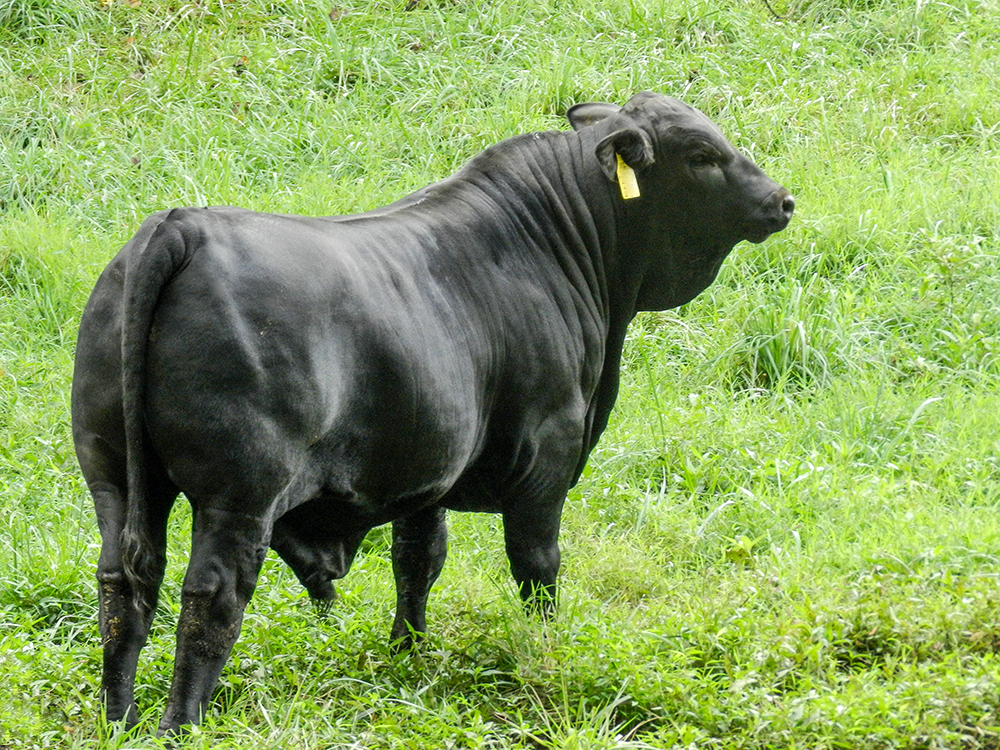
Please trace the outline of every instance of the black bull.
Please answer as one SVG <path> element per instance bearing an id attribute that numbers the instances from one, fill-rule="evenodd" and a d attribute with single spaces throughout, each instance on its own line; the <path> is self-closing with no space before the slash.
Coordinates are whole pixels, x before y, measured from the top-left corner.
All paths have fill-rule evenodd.
<path id="1" fill-rule="evenodd" d="M 110 720 L 137 721 L 133 692 L 138 653 L 145 642 L 164 570 L 167 516 L 180 491 L 193 508 L 193 543 L 183 589 L 173 681 L 160 733 L 200 720 L 237 636 L 268 546 L 277 551 L 315 599 L 329 601 L 368 529 L 392 521 L 392 558 L 398 601 L 391 637 L 404 643 L 425 629 L 425 602 L 446 554 L 445 509 L 501 512 L 510 567 L 523 599 L 545 609 L 553 602 L 560 556 L 557 542 L 562 505 L 608 420 L 618 389 L 620 358 L 627 325 L 637 312 L 681 306 L 707 287 L 737 241 L 759 242 L 786 226 L 795 206 L 790 194 L 734 149 L 705 115 L 674 99 L 642 92 L 622 107 L 602 103 L 578 104 L 567 113 L 574 131 L 525 134 L 490 147 L 453 176 L 381 209 L 354 216 L 322 218 L 261 214 L 233 208 L 173 209 L 148 218 L 100 276 L 81 320 L 72 393 L 73 433 L 80 464 L 94 499 L 103 543 L 98 568 L 104 664 L 101 694 Z M 638 198 L 622 194 L 630 179 L 637 179 Z"/>

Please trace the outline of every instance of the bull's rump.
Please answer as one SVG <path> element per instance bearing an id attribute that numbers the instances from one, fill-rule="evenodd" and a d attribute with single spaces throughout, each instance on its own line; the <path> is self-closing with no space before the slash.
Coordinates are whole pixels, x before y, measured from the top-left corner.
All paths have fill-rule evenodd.
<path id="1" fill-rule="evenodd" d="M 309 478 L 302 492 L 342 497 L 362 506 L 385 505 L 402 496 L 431 499 L 444 493 L 475 456 L 486 423 L 485 372 L 466 342 L 469 317 L 453 294 L 442 304 L 442 294 L 412 238 L 397 232 L 393 248 L 375 247 L 369 234 L 334 224 L 322 227 L 279 217 L 241 213 L 237 223 L 225 222 L 191 254 L 191 262 L 165 289 L 158 306 L 148 354 L 147 413 L 153 442 L 176 484 L 190 493 L 240 495 L 244 488 L 233 488 L 231 475 L 220 488 L 218 473 L 204 468 L 232 466 L 247 491 L 270 503 L 269 494 L 295 474 Z"/>

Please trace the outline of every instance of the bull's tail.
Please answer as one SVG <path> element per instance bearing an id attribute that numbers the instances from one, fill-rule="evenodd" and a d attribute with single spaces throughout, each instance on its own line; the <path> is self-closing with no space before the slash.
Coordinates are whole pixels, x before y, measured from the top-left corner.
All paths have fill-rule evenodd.
<path id="1" fill-rule="evenodd" d="M 146 355 L 156 307 L 162 290 L 187 261 L 187 250 L 175 209 L 166 214 L 150 218 L 131 241 L 126 260 L 123 302 L 122 349 L 122 376 L 124 421 L 127 457 L 127 511 L 121 538 L 122 561 L 137 606 L 148 607 L 154 603 L 164 564 L 164 550 L 152 538 L 153 521 L 148 476 L 148 452 L 150 448 L 144 419 Z"/>

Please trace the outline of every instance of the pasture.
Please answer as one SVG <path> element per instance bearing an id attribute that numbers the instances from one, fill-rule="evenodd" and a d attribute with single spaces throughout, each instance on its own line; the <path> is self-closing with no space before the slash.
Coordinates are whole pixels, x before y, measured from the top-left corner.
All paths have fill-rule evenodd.
<path id="1" fill-rule="evenodd" d="M 144 723 L 133 737 L 99 721 L 100 646 L 94 573 L 99 547 L 96 521 L 73 455 L 68 406 L 76 323 L 98 273 L 150 212 L 169 206 L 229 204 L 276 212 L 339 214 L 375 208 L 449 174 L 487 145 L 517 133 L 568 127 L 562 113 L 576 101 L 622 101 L 645 88 L 681 98 L 708 114 L 733 142 L 797 197 L 790 228 L 761 245 L 737 245 L 714 285 L 684 308 L 636 317 L 626 347 L 618 406 L 563 514 L 560 611 L 550 623 L 525 616 L 509 576 L 498 518 L 451 513 L 449 558 L 428 606 L 429 638 L 417 654 L 396 656 L 386 647 L 394 600 L 386 530 L 372 531 L 328 614 L 317 613 L 290 571 L 270 554 L 211 710 L 185 748 L 1000 748 L 1000 4 L 995 0 L 778 0 L 735 3 L 722 0 L 282 0 L 0 0 L 0 686 L 0 748 L 151 748 L 168 687 L 191 516 L 179 502 L 172 517 L 169 566 L 149 644 L 140 661 L 136 693 Z"/>

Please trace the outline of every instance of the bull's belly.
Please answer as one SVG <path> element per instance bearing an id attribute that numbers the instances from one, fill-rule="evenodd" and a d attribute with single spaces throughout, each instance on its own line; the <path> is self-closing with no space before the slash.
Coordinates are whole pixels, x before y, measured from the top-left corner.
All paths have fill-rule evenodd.
<path id="1" fill-rule="evenodd" d="M 465 471 L 448 491 L 437 503 L 450 510 L 466 512 L 487 512 L 496 513 L 501 511 L 500 487 L 499 474 L 509 474 L 509 468 L 501 472 L 496 471 L 495 461 L 486 462 L 481 456 L 479 461 Z"/>
<path id="2" fill-rule="evenodd" d="M 499 500 L 492 495 L 480 494 L 464 494 L 455 496 L 447 495 L 439 504 L 449 510 L 464 512 L 500 513 L 502 509 Z"/>
<path id="3" fill-rule="evenodd" d="M 366 445 L 361 441 L 333 435 L 312 453 L 311 459 L 317 471 L 322 472 L 323 479 L 319 494 L 327 505 L 337 505 L 342 511 L 363 517 L 370 526 L 388 522 L 439 502 L 444 498 L 453 496 L 469 463 L 475 436 L 464 430 L 445 430 L 438 426 L 412 432 L 399 430 L 394 433 L 382 433 Z"/>
<path id="4" fill-rule="evenodd" d="M 372 527 L 419 510 L 448 496 L 468 466 L 476 444 L 475 420 L 452 424 L 435 419 L 400 418 L 389 397 L 389 409 L 344 410 L 321 436 L 312 428 L 318 419 L 307 410 L 296 412 L 290 400 L 260 399 L 251 394 L 191 389 L 169 389 L 162 382 L 152 390 L 147 413 L 153 443 L 172 481 L 196 503 L 205 502 L 238 509 L 243 513 L 278 516 L 293 508 L 313 501 L 346 528 Z M 314 408 L 314 400 L 304 395 L 298 400 Z"/>

